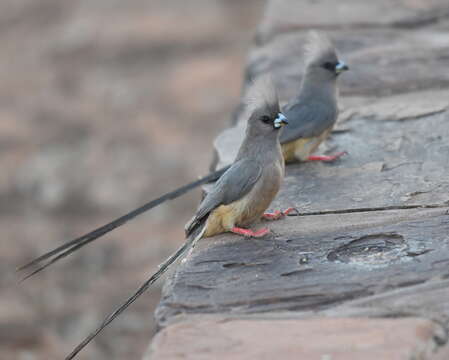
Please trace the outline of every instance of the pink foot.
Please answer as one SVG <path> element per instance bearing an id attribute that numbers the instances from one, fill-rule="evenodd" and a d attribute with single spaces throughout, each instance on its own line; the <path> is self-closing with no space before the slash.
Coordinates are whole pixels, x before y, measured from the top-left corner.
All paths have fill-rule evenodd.
<path id="1" fill-rule="evenodd" d="M 236 234 L 242 235 L 246 237 L 254 237 L 259 238 L 257 237 L 262 237 L 269 233 L 269 229 L 265 228 L 263 228 L 257 231 L 253 231 L 249 229 L 245 229 L 237 227 L 235 227 L 231 229 L 231 233 L 232 232 Z"/>
<path id="2" fill-rule="evenodd" d="M 340 152 L 334 155 L 329 156 L 323 155 L 312 155 L 307 158 L 308 161 L 318 161 L 331 162 L 341 157 L 342 156 L 347 154 L 346 150 L 342 152 Z"/>
<path id="3" fill-rule="evenodd" d="M 299 213 L 297 209 L 292 207 L 290 207 L 283 211 L 276 210 L 275 212 L 271 213 L 265 213 L 263 214 L 263 218 L 267 220 L 277 220 L 293 212 Z"/>

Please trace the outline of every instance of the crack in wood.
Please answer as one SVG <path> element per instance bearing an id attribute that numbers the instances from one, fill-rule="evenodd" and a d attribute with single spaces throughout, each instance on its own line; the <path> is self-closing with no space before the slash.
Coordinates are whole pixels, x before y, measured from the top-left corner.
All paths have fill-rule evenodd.
<path id="1" fill-rule="evenodd" d="M 311 212 L 307 212 L 296 214 L 290 214 L 286 216 L 292 217 L 301 216 L 301 217 L 308 216 L 322 215 L 337 214 L 355 213 L 362 212 L 387 211 L 397 210 L 418 209 L 422 209 L 445 208 L 449 206 L 448 202 L 443 204 L 416 205 L 396 205 L 380 207 L 355 208 L 345 209 L 331 210 L 327 210 Z"/>
<path id="2" fill-rule="evenodd" d="M 372 255 L 383 255 L 382 257 L 376 258 L 375 262 L 386 263 L 390 262 L 400 257 L 402 252 L 407 246 L 404 238 L 401 234 L 394 232 L 389 233 L 383 233 L 371 234 L 362 236 L 336 248 L 328 253 L 327 258 L 330 261 L 337 261 L 345 263 L 349 263 L 355 261 L 365 261 L 374 256 Z"/>
<path id="3" fill-rule="evenodd" d="M 304 273 L 305 272 L 313 271 L 313 268 L 311 267 L 305 267 L 305 268 L 293 270 L 288 272 L 281 273 L 280 276 L 286 276 L 299 275 Z"/>

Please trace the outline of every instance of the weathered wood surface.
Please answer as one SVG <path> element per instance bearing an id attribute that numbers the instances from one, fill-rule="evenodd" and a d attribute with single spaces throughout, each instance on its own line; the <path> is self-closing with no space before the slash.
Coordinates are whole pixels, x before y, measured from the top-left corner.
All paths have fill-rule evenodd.
<path id="1" fill-rule="evenodd" d="M 301 76 L 301 48 L 308 28 L 329 29 L 342 57 L 350 65 L 350 71 L 341 77 L 341 116 L 331 139 L 322 147 L 321 152 L 346 150 L 350 153 L 334 164 L 312 163 L 289 165 L 283 187 L 272 208 L 296 206 L 302 214 L 268 224 L 273 234 L 262 239 L 243 239 L 229 234 L 202 240 L 199 246 L 168 280 L 156 316 L 160 326 L 204 314 L 221 318 L 306 318 L 314 316 L 417 316 L 437 321 L 446 331 L 441 344 L 446 343 L 449 315 L 449 146 L 449 5 L 446 1 L 390 1 L 362 2 L 354 0 L 297 1 L 271 0 L 261 23 L 254 46 L 249 55 L 243 94 L 249 79 L 271 72 L 280 90 L 282 102 L 290 98 L 298 89 Z M 241 140 L 245 124 L 243 111 L 236 111 L 234 127 L 223 132 L 214 143 L 219 167 L 232 161 Z"/>
<path id="2" fill-rule="evenodd" d="M 270 360 L 274 359 L 291 360 L 305 359 L 310 360 L 373 360 L 420 359 L 447 360 L 449 353 L 446 349 L 437 351 L 437 357 L 433 356 L 439 347 L 439 343 L 444 337 L 444 330 L 437 324 L 421 318 L 386 319 L 338 319 L 318 317 L 313 319 L 297 320 L 275 319 L 266 320 L 262 319 L 254 320 L 241 319 L 230 321 L 222 319 L 203 318 L 179 323 L 165 329 L 157 335 L 153 346 L 159 350 L 143 359 L 162 360 L 172 359 L 195 360 Z M 305 347 L 304 340 L 308 341 Z"/>
<path id="3" fill-rule="evenodd" d="M 217 237 L 211 241 L 203 241 L 200 247 L 189 260 L 181 264 L 174 277 L 166 286 L 163 300 L 158 312 L 158 319 L 162 324 L 178 313 L 194 313 L 247 314 L 278 311 L 321 310 L 361 296 L 368 296 L 449 276 L 449 214 L 446 208 L 431 209 L 414 209 L 291 217 L 270 225 L 274 235 L 265 239 L 249 240 L 227 235 Z M 449 287 L 441 301 L 449 302 Z"/>

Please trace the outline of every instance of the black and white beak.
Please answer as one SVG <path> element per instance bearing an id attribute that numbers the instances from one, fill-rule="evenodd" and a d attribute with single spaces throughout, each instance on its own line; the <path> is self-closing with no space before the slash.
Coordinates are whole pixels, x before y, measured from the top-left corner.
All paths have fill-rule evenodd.
<path id="1" fill-rule="evenodd" d="M 339 74 L 350 69 L 349 68 L 343 61 L 340 61 L 340 63 L 339 61 L 335 67 L 335 70 L 336 74 Z"/>
<path id="2" fill-rule="evenodd" d="M 281 113 L 279 113 L 277 117 L 274 121 L 274 126 L 275 128 L 279 128 L 289 123 L 286 117 Z"/>

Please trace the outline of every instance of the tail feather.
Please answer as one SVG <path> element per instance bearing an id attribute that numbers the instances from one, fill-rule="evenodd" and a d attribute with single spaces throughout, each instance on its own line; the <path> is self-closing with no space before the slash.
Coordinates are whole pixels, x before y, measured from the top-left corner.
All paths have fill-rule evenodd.
<path id="1" fill-rule="evenodd" d="M 216 181 L 230 166 L 227 166 L 203 177 L 198 180 L 185 185 L 171 192 L 167 193 L 128 213 L 107 224 L 100 227 L 84 235 L 68 242 L 46 253 L 18 268 L 17 271 L 25 270 L 34 266 L 39 265 L 36 269 L 22 279 L 22 281 L 38 273 L 54 263 L 76 251 L 118 227 L 123 225 L 130 220 L 168 200 L 172 200 L 182 195 L 198 186 L 212 181 Z M 47 262 L 40 264 L 47 259 Z"/>
<path id="2" fill-rule="evenodd" d="M 191 236 L 195 237 L 198 233 L 203 232 L 204 232 L 206 223 L 209 216 L 208 212 L 206 215 L 200 218 L 199 218 L 195 215 L 185 226 L 185 233 L 186 237 L 191 237 Z"/>
<path id="3" fill-rule="evenodd" d="M 71 360 L 107 326 L 136 300 L 141 295 L 148 290 L 150 286 L 164 274 L 172 264 L 189 250 L 193 249 L 197 242 L 203 236 L 206 226 L 201 227 L 196 229 L 194 234 L 186 239 L 185 243 L 174 253 L 161 264 L 157 272 L 152 275 L 149 279 L 142 284 L 140 288 L 119 307 L 117 309 L 104 319 L 104 321 L 79 344 L 75 348 L 64 360 Z"/>

